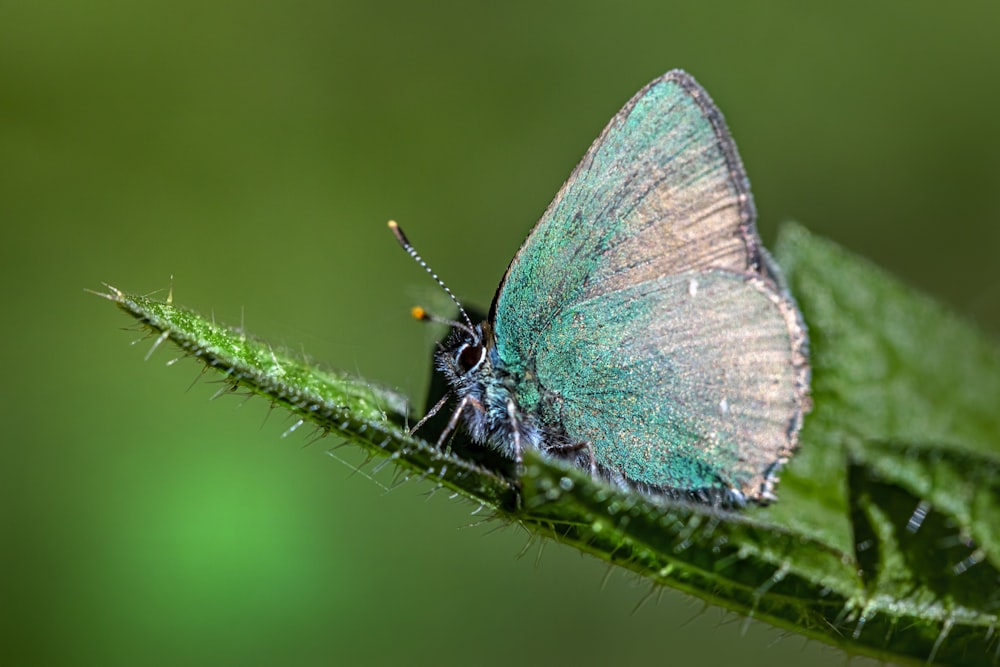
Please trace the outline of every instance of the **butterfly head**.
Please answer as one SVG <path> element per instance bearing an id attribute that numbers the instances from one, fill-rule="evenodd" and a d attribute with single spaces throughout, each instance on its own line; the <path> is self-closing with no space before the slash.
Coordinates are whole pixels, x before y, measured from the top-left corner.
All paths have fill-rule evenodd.
<path id="1" fill-rule="evenodd" d="M 469 329 L 456 322 L 451 336 L 441 345 L 436 357 L 438 369 L 443 372 L 450 385 L 461 393 L 462 389 L 481 382 L 492 373 L 492 362 L 490 358 L 490 328 L 488 322 L 484 322 Z"/>
<path id="2" fill-rule="evenodd" d="M 450 395 L 459 399 L 459 406 L 454 414 L 462 416 L 474 440 L 481 443 L 509 421 L 509 392 L 497 377 L 494 338 L 489 321 L 474 325 L 470 317 L 452 292 L 418 254 L 397 223 L 391 221 L 387 224 L 403 249 L 425 269 L 458 307 L 459 319 L 451 320 L 431 315 L 419 307 L 412 309 L 413 318 L 449 325 L 453 333 L 440 347 L 435 356 L 435 365 L 445 378 L 450 388 Z M 421 421 L 418 426 L 432 416 L 445 403 L 443 398 Z M 446 435 L 455 425 L 454 420 L 442 436 Z"/>

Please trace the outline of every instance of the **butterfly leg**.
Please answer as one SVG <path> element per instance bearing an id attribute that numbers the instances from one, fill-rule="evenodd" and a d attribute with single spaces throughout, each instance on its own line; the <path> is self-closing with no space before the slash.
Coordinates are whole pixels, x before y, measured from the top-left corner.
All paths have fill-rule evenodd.
<path id="1" fill-rule="evenodd" d="M 586 442 L 573 442 L 569 443 L 560 443 L 549 446 L 546 451 L 559 457 L 566 458 L 575 457 L 574 463 L 579 467 L 589 469 L 591 476 L 597 478 L 598 474 L 597 464 L 590 444 Z"/>
<path id="2" fill-rule="evenodd" d="M 513 443 L 513 453 L 519 474 L 523 467 L 523 461 L 521 437 L 521 428 L 517 414 L 517 410 L 513 399 L 507 399 L 507 411 L 511 424 Z"/>
<path id="3" fill-rule="evenodd" d="M 466 395 L 453 412 L 449 421 L 438 438 L 437 445 L 442 447 L 447 436 L 454 431 L 463 412 L 468 405 L 481 412 L 485 412 L 482 404 L 470 395 Z"/>
<path id="4" fill-rule="evenodd" d="M 413 427 L 408 430 L 408 435 L 413 435 L 420 428 L 440 410 L 451 396 L 451 392 L 447 392 L 425 415 L 425 416 L 418 421 Z"/>

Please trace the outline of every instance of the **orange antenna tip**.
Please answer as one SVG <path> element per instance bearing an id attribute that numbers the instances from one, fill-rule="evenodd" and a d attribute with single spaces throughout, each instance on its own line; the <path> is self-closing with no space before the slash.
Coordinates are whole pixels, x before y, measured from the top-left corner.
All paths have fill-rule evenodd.
<path id="1" fill-rule="evenodd" d="M 414 319 L 419 320 L 428 320 L 431 318 L 426 311 L 422 307 L 418 306 L 414 306 L 411 310 L 411 315 Z"/>
<path id="2" fill-rule="evenodd" d="M 417 260 L 418 256 L 397 222 L 393 220 L 388 220 L 387 225 L 396 238 L 399 244 L 412 256 Z"/>

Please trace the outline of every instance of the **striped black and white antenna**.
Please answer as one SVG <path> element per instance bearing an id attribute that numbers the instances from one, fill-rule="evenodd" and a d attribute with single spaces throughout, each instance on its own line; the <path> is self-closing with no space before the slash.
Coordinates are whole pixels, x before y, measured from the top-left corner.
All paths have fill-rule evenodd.
<path id="1" fill-rule="evenodd" d="M 458 299 L 443 281 L 430 267 L 415 249 L 399 226 L 395 221 L 390 220 L 387 224 L 401 246 L 433 279 L 445 292 L 457 307 L 464 322 L 444 319 L 431 315 L 419 306 L 413 308 L 411 312 L 416 319 L 442 323 L 467 332 L 474 340 L 479 338 L 473 323 Z"/>

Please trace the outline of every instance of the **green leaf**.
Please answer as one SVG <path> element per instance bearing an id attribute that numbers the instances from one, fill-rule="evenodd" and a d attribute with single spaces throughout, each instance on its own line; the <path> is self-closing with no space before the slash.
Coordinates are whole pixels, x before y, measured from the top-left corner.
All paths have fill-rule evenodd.
<path id="1" fill-rule="evenodd" d="M 801 448 L 784 471 L 777 504 L 734 512 L 626 493 L 594 480 L 584 472 L 528 452 L 520 476 L 502 462 L 472 456 L 459 445 L 447 452 L 408 434 L 405 398 L 345 374 L 323 371 L 236 330 L 221 327 L 185 309 L 112 289 L 104 295 L 156 334 L 155 346 L 168 341 L 224 374 L 231 388 L 248 388 L 309 422 L 365 448 L 373 454 L 494 510 L 495 514 L 632 570 L 654 581 L 856 653 L 903 663 L 986 665 L 998 663 L 1000 596 L 1000 353 L 995 343 L 930 300 L 911 291 L 880 270 L 794 225 L 784 230 L 776 252 L 811 331 L 814 410 L 806 419 Z"/>

